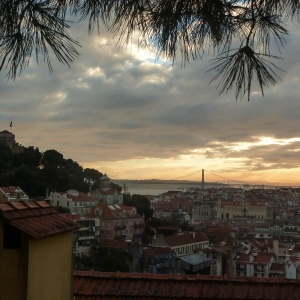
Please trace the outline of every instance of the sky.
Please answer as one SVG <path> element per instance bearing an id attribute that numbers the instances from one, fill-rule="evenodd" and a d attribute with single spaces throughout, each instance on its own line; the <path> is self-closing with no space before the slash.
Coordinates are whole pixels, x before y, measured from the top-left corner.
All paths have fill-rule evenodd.
<path id="1" fill-rule="evenodd" d="M 49 73 L 46 63 L 32 59 L 28 68 L 14 81 L 7 79 L 5 70 L 0 73 L 0 130 L 10 130 L 9 123 L 13 122 L 12 130 L 16 137 L 16 141 L 25 146 L 36 146 L 42 151 L 54 149 L 63 154 L 64 158 L 72 158 L 85 168 L 95 168 L 114 179 L 170 179 L 201 180 L 201 170 L 205 169 L 205 180 L 224 182 L 236 180 L 241 182 L 276 185 L 300 185 L 300 62 L 299 58 L 300 44 L 299 24 L 289 24 L 290 35 L 281 55 L 284 59 L 275 63 L 287 72 L 277 72 L 282 81 L 266 90 L 264 98 L 254 85 L 249 103 L 246 98 L 236 101 L 234 97 L 234 91 L 220 95 L 216 83 L 208 84 L 215 73 L 205 72 L 211 68 L 211 55 L 204 55 L 203 60 L 191 61 L 183 67 L 180 58 L 174 63 L 163 58 L 157 60 L 154 52 L 138 49 L 135 39 L 125 48 L 116 47 L 117 39 L 102 28 L 100 34 L 88 35 L 88 24 L 83 22 L 74 25 L 70 35 L 81 43 L 80 55 L 69 69 L 52 58 L 53 73 Z M 274 55 L 280 55 L 278 51 L 274 48 Z"/>

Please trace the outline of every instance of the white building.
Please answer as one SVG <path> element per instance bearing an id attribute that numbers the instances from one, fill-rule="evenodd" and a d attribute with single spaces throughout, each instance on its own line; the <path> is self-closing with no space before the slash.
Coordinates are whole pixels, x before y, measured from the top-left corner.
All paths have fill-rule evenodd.
<path id="1" fill-rule="evenodd" d="M 100 179 L 100 188 L 96 189 L 91 192 L 91 195 L 99 200 L 103 203 L 108 204 L 123 204 L 123 194 L 115 189 L 111 188 L 110 182 L 110 178 L 105 174 Z"/>
<path id="2" fill-rule="evenodd" d="M 52 206 L 59 206 L 70 209 L 70 213 L 78 214 L 83 216 L 89 213 L 92 207 L 95 207 L 98 203 L 99 202 L 96 198 L 88 196 L 87 194 L 73 190 L 69 190 L 64 193 L 60 192 L 51 192 L 48 198 L 49 201 Z"/>
<path id="3" fill-rule="evenodd" d="M 234 272 L 233 276 L 238 276 L 253 277 L 251 276 L 260 277 L 270 277 L 269 273 L 272 263 L 275 263 L 275 255 L 272 253 L 251 253 L 247 254 L 245 253 L 241 253 L 236 256 L 234 260 L 235 264 Z"/>

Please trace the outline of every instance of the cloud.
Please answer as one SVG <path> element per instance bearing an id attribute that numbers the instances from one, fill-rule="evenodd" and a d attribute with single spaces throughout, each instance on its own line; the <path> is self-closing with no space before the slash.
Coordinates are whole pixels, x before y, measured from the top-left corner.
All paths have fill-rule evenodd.
<path id="1" fill-rule="evenodd" d="M 238 172 L 250 177 L 269 170 L 296 170 L 299 166 L 299 127 L 300 95 L 299 78 L 300 63 L 298 59 L 299 42 L 296 24 L 292 26 L 293 31 L 283 52 L 285 60 L 278 63 L 288 73 L 281 73 L 282 81 L 265 91 L 264 99 L 255 86 L 250 101 L 235 101 L 233 92 L 219 96 L 215 83 L 209 84 L 213 74 L 205 72 L 210 68 L 209 56 L 204 56 L 203 60 L 192 61 L 183 68 L 179 60 L 174 66 L 169 61 L 155 60 L 155 53 L 139 50 L 134 42 L 125 49 L 119 49 L 115 46 L 116 40 L 101 27 L 101 35 L 87 35 L 87 26 L 84 22 L 76 25 L 71 34 L 75 39 L 81 41 L 80 57 L 73 63 L 71 69 L 52 59 L 54 73 L 50 74 L 45 63 L 41 62 L 39 66 L 32 60 L 29 67 L 15 82 L 6 80 L 5 72 L 0 73 L 0 117 L 2 130 L 8 128 L 11 117 L 17 141 L 27 146 L 32 145 L 38 146 L 41 150 L 54 149 L 86 166 L 103 168 L 128 178 L 156 178 L 162 176 L 166 178 L 174 178 L 183 173 L 192 170 L 206 168 L 222 172 Z M 297 139 L 285 144 L 275 143 L 261 144 L 263 137 L 270 138 L 274 141 Z"/>

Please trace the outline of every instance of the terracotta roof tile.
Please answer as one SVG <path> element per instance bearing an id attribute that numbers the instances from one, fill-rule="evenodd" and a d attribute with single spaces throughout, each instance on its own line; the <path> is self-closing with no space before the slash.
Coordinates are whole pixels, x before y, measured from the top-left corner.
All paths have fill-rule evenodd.
<path id="1" fill-rule="evenodd" d="M 222 299 L 258 299 L 260 300 L 265 299 L 272 300 L 287 299 L 291 300 L 299 299 L 300 295 L 300 281 L 280 278 L 248 278 L 228 276 L 211 276 L 199 275 L 193 276 L 165 274 L 151 274 L 145 273 L 139 274 L 129 273 L 113 273 L 74 271 L 74 298 L 77 300 L 85 300 L 89 299 L 96 300 L 116 300 L 127 299 L 152 300 L 156 299 L 163 300 L 178 299 L 182 300 L 193 299 L 209 299 L 213 300 Z"/>
<path id="2" fill-rule="evenodd" d="M 99 240 L 98 245 L 102 247 L 114 248 L 118 248 L 127 249 L 129 243 L 128 243 L 124 241 L 112 240 L 103 238 L 99 238 Z"/>
<path id="3" fill-rule="evenodd" d="M 78 192 L 78 196 L 72 195 L 68 193 L 59 192 L 57 193 L 67 198 L 77 202 L 78 201 L 85 202 L 83 201 L 92 202 L 98 202 L 98 199 L 93 197 L 89 196 L 86 194 L 82 192 Z"/>
<path id="4" fill-rule="evenodd" d="M 254 263 L 269 263 L 272 257 L 276 256 L 275 255 L 271 253 L 258 253 L 257 256 L 254 257 Z"/>
<path id="5" fill-rule="evenodd" d="M 187 244 L 191 244 L 206 241 L 208 241 L 208 238 L 201 232 L 195 232 L 195 237 L 194 239 L 193 234 L 187 234 L 172 236 L 165 237 L 163 238 L 166 243 L 171 247 L 183 245 Z"/>
<path id="6" fill-rule="evenodd" d="M 72 231 L 79 228 L 80 225 L 69 220 L 61 215 L 52 207 L 48 203 L 44 201 L 36 202 L 38 201 L 30 202 L 25 202 L 21 201 L 17 203 L 9 202 L 5 204 L 0 204 L 0 214 L 6 222 L 19 229 L 23 232 L 37 239 L 66 232 Z"/>
<path id="7" fill-rule="evenodd" d="M 99 203 L 97 206 L 92 208 L 90 213 L 86 215 L 86 216 L 90 217 L 95 216 L 95 211 L 100 211 L 100 215 L 102 220 L 127 219 L 135 219 L 142 218 L 142 216 L 137 213 L 133 217 L 131 214 L 133 210 L 136 211 L 135 207 L 128 206 L 121 204 L 109 204 Z M 123 213 L 124 212 L 127 214 L 123 215 Z"/>
<path id="8" fill-rule="evenodd" d="M 27 199 L 27 195 L 23 192 L 19 186 L 11 186 L 7 187 L 0 187 L 0 189 L 4 194 L 8 194 L 9 192 L 10 196 L 17 196 L 18 192 L 19 193 L 21 197 L 26 197 Z"/>
<path id="9" fill-rule="evenodd" d="M 273 262 L 270 268 L 270 272 L 285 272 L 285 268 L 284 264 L 274 263 Z"/>
<path id="10" fill-rule="evenodd" d="M 242 254 L 238 254 L 235 258 L 235 261 L 238 263 L 245 262 L 249 262 L 250 260 L 250 256 L 249 254 L 241 253 Z"/>

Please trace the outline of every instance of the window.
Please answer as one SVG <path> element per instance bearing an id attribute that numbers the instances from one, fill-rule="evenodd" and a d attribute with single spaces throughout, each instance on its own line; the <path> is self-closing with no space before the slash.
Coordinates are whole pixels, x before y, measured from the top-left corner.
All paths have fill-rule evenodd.
<path id="1" fill-rule="evenodd" d="M 67 201 L 67 206 L 69 206 L 69 201 Z"/>
<path id="2" fill-rule="evenodd" d="M 21 231 L 15 227 L 14 227 L 9 224 L 4 222 L 3 225 L 3 248 L 6 249 L 19 249 L 21 246 Z"/>
<path id="3" fill-rule="evenodd" d="M 57 206 L 59 206 L 59 201 L 57 201 Z"/>

